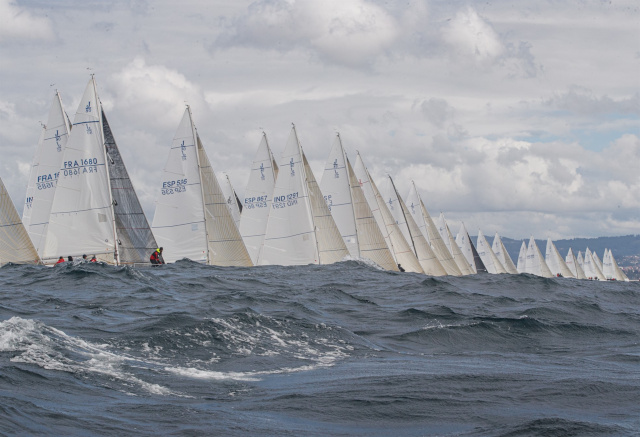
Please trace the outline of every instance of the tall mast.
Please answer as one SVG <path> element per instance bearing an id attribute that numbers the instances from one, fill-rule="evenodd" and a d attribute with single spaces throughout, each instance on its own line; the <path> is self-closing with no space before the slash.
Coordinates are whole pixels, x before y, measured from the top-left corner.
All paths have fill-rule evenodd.
<path id="1" fill-rule="evenodd" d="M 301 168 L 303 172 L 304 176 L 304 181 L 303 188 L 305 191 L 305 196 L 310 207 L 311 207 L 311 199 L 309 195 L 308 186 L 308 180 L 304 160 L 304 155 L 299 139 L 297 135 L 297 131 L 293 122 L 292 126 L 298 147 L 301 161 Z M 317 230 L 314 217 L 313 208 L 311 208 L 311 217 L 314 233 L 314 240 L 316 251 L 316 255 L 318 264 L 320 264 L 320 253 L 318 245 Z"/>
<path id="2" fill-rule="evenodd" d="M 209 237 L 207 223 L 207 213 L 204 192 L 203 180 L 201 170 L 200 158 L 199 153 L 199 146 L 197 132 L 193 120 L 192 114 L 189 105 L 186 105 L 187 109 L 189 113 L 189 118 L 191 125 L 192 133 L 195 144 L 196 156 L 198 168 L 198 172 L 200 181 L 202 203 L 205 226 L 206 250 L 206 257 L 207 263 L 209 266 L 210 262 Z"/>
<path id="3" fill-rule="evenodd" d="M 99 113 L 100 133 L 105 162 L 105 166 L 107 182 L 110 204 L 110 208 L 112 221 L 114 240 L 114 260 L 116 265 L 120 265 L 119 243 L 115 215 L 114 200 L 112 195 L 109 165 L 112 161 L 110 157 L 107 153 L 105 136 L 104 135 L 103 112 L 101 101 L 99 99 L 94 76 L 92 73 L 92 82 L 96 99 L 96 105 L 99 105 L 100 109 Z"/>

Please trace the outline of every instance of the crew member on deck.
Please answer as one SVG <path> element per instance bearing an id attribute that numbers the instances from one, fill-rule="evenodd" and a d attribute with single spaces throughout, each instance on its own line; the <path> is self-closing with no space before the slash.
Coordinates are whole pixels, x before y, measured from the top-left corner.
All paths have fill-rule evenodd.
<path id="1" fill-rule="evenodd" d="M 400 272 L 405 272 L 405 269 L 400 265 L 402 264 L 398 264 L 398 268 Z"/>
<path id="2" fill-rule="evenodd" d="M 57 262 L 55 263 L 57 264 L 64 263 L 65 261 L 63 257 L 64 256 L 60 256 Z"/>
<path id="3" fill-rule="evenodd" d="M 150 261 L 153 266 L 158 265 L 165 264 L 165 262 L 162 255 L 163 250 L 162 246 L 154 251 L 150 257 Z"/>

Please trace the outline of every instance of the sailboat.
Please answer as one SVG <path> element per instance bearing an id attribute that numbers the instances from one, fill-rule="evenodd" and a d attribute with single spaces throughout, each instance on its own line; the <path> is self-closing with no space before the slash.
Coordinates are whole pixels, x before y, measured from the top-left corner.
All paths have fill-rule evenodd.
<path id="1" fill-rule="evenodd" d="M 527 250 L 526 255 L 526 272 L 531 274 L 547 278 L 555 276 L 550 270 L 545 261 L 537 245 L 533 236 L 531 236 Z"/>
<path id="2" fill-rule="evenodd" d="M 578 265 L 582 268 L 584 272 L 584 259 L 583 255 L 581 251 L 578 251 L 577 260 Z"/>
<path id="3" fill-rule="evenodd" d="M 389 249 L 396 263 L 408 272 L 423 273 L 424 272 L 415 254 L 409 244 L 404 237 L 381 195 L 364 164 L 361 155 L 357 153 L 354 171 L 356 176 L 363 191 L 367 202 Z"/>
<path id="4" fill-rule="evenodd" d="M 606 279 L 601 270 L 594 259 L 592 253 L 588 247 L 585 251 L 583 265 L 582 265 L 585 275 L 588 279 L 599 280 L 606 280 Z"/>
<path id="5" fill-rule="evenodd" d="M 347 157 L 339 133 L 335 139 L 321 180 L 320 187 L 326 202 L 350 254 L 354 258 L 367 258 L 374 262 L 381 267 L 388 270 L 397 270 L 397 266 L 365 198 L 363 190 Z"/>
<path id="6" fill-rule="evenodd" d="M 272 203 L 275 183 L 278 172 L 278 166 L 274 158 L 268 143 L 266 134 L 264 131 L 252 165 L 248 183 L 245 192 L 244 202 L 239 229 L 254 266 L 258 264 L 258 260 L 263 244 Z"/>
<path id="7" fill-rule="evenodd" d="M 343 260 L 349 253 L 304 154 L 294 125 L 280 162 L 274 190 L 272 207 L 269 215 L 263 247 L 259 260 L 260 265 L 289 265 L 330 264 Z"/>
<path id="8" fill-rule="evenodd" d="M 603 263 L 598 256 L 595 251 L 592 251 L 592 256 L 599 269 L 602 271 L 603 269 Z"/>
<path id="9" fill-rule="evenodd" d="M 40 263 L 40 259 L 19 216 L 13 203 L 1 179 L 0 180 L 0 266 L 10 262 L 15 263 L 35 264 Z"/>
<path id="10" fill-rule="evenodd" d="M 223 172 L 218 180 L 219 185 L 221 189 L 232 217 L 237 227 L 239 227 L 240 223 L 241 216 L 242 210 L 242 205 L 231 183 L 229 176 Z"/>
<path id="11" fill-rule="evenodd" d="M 610 249 L 605 249 L 603 260 L 603 274 L 607 280 L 612 280 L 629 282 L 629 279 L 623 271 L 619 267 Z"/>
<path id="12" fill-rule="evenodd" d="M 467 275 L 474 274 L 469 263 L 466 259 L 456 242 L 449 228 L 443 213 L 441 211 L 439 218 L 438 231 L 443 241 L 452 255 L 456 264 L 463 275 Z"/>
<path id="13" fill-rule="evenodd" d="M 576 279 L 586 279 L 586 277 L 581 265 L 580 265 L 571 248 L 570 248 L 565 259 L 567 266 L 571 271 L 573 275 Z"/>
<path id="14" fill-rule="evenodd" d="M 497 231 L 492 244 L 492 249 L 495 254 L 498 258 L 505 269 L 509 274 L 518 274 L 518 271 L 507 251 Z"/>
<path id="15" fill-rule="evenodd" d="M 488 272 L 492 274 L 497 274 L 508 273 L 492 249 L 481 230 L 478 230 L 477 243 L 477 250 L 478 254 L 482 260 Z"/>
<path id="16" fill-rule="evenodd" d="M 22 221 L 38 253 L 43 254 L 46 241 L 50 213 L 58 177 L 62 162 L 63 154 L 70 132 L 70 122 L 63 108 L 60 94 L 56 92 L 49 113 L 47 123 L 42 130 L 32 165 L 27 188 L 25 205 L 23 211 Z"/>
<path id="17" fill-rule="evenodd" d="M 456 237 L 456 243 L 460 249 L 470 266 L 473 273 L 487 273 L 488 271 L 471 240 L 464 223 L 461 223 L 460 229 Z"/>
<path id="18" fill-rule="evenodd" d="M 561 256 L 550 237 L 547 241 L 546 248 L 545 260 L 552 274 L 556 276 L 560 276 L 568 278 L 575 278 L 575 275 L 571 271 L 567 265 L 565 261 Z"/>
<path id="19" fill-rule="evenodd" d="M 157 245 L 132 184 L 97 94 L 97 87 L 93 75 L 86 88 L 74 119 L 73 128 L 63 152 L 63 156 L 52 204 L 45 247 L 42 257 L 47 263 L 65 255 L 78 257 L 84 254 L 96 255 L 99 260 L 118 265 L 126 264 L 149 263 L 149 257 Z"/>
<path id="20" fill-rule="evenodd" d="M 431 248 L 448 275 L 461 276 L 461 272 L 443 240 L 433 220 L 427 210 L 416 188 L 414 181 L 411 181 L 411 188 L 406 203 L 408 210 Z"/>
<path id="21" fill-rule="evenodd" d="M 526 241 L 522 241 L 521 247 L 519 253 L 517 264 L 517 269 L 519 273 L 527 273 L 527 268 L 526 264 L 527 258 L 527 246 L 525 242 Z"/>
<path id="22" fill-rule="evenodd" d="M 225 266 L 249 266 L 253 264 L 229 209 L 225 198 L 193 122 L 190 106 L 187 106 L 177 131 L 173 139 L 167 162 L 162 175 L 162 183 L 157 201 L 153 224 L 153 229 L 159 244 L 164 248 L 164 258 L 167 263 L 185 258 L 210 265 Z"/>
<path id="23" fill-rule="evenodd" d="M 382 188 L 381 193 L 386 202 L 391 213 L 406 240 L 416 255 L 425 274 L 435 276 L 442 276 L 446 275 L 446 271 L 442 266 L 437 257 L 422 234 L 403 200 L 400 196 L 390 175 L 388 175 Z"/>

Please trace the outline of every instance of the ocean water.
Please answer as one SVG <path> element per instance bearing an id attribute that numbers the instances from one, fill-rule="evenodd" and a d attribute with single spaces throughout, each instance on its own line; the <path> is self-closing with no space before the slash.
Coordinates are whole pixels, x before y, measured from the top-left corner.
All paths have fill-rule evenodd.
<path id="1" fill-rule="evenodd" d="M 0 435 L 209 435 L 344 436 L 431 435 L 450 436 L 623 436 L 640 434 L 640 284 L 539 278 L 527 275 L 484 275 L 436 278 L 387 272 L 353 261 L 328 266 L 215 268 L 184 261 L 158 268 L 141 269 L 87 264 L 54 268 L 8 265 L 0 269 Z"/>

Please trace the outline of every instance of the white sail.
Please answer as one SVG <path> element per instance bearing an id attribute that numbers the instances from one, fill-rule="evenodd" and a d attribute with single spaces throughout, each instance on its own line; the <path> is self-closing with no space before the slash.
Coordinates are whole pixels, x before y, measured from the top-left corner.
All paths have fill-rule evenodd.
<path id="1" fill-rule="evenodd" d="M 577 261 L 578 265 L 584 269 L 584 258 L 581 251 L 579 251 L 577 257 Z"/>
<path id="2" fill-rule="evenodd" d="M 436 255 L 440 263 L 448 275 L 461 276 L 461 272 L 439 233 L 419 194 L 413 181 L 411 181 L 411 187 L 406 203 L 408 210 L 433 251 Z"/>
<path id="3" fill-rule="evenodd" d="M 330 264 L 341 260 L 348 255 L 348 251 L 342 239 L 304 155 L 294 126 L 289 137 L 282 158 L 274 190 L 272 207 L 269 216 L 263 249 L 259 261 L 263 265 L 287 265 Z"/>
<path id="4" fill-rule="evenodd" d="M 161 179 L 160 193 L 157 199 L 152 228 L 159 246 L 163 247 L 163 256 L 166 262 L 173 262 L 185 258 L 198 262 L 208 263 L 208 250 L 205 220 L 203 194 L 199 166 L 198 152 L 196 144 L 196 135 L 189 106 L 187 106 L 172 142 L 167 161 Z"/>
<path id="5" fill-rule="evenodd" d="M 606 279 L 593 257 L 592 253 L 589 248 L 587 248 L 584 255 L 583 268 L 585 275 L 588 279 L 599 280 L 604 280 Z"/>
<path id="6" fill-rule="evenodd" d="M 54 260 L 61 256 L 80 256 L 84 254 L 95 254 L 100 260 L 118 264 L 116 227 L 106 158 L 105 141 L 103 127 L 102 108 L 97 96 L 96 86 L 93 76 L 86 88 L 75 116 L 72 131 L 63 152 L 63 157 L 52 205 L 45 247 L 42 258 L 46 260 Z"/>
<path id="7" fill-rule="evenodd" d="M 612 280 L 629 282 L 629 279 L 623 271 L 619 267 L 615 259 L 612 254 L 611 250 L 605 249 L 605 254 L 603 258 L 603 273 L 607 280 Z"/>
<path id="8" fill-rule="evenodd" d="M 69 137 L 70 127 L 69 121 L 62 105 L 60 94 L 56 92 L 50 109 L 46 126 L 43 128 L 31 168 L 22 220 L 25 227 L 38 253 L 43 255 L 51 209 L 57 181 L 62 162 L 63 152 Z"/>
<path id="9" fill-rule="evenodd" d="M 487 269 L 472 242 L 464 223 L 461 223 L 460 229 L 456 237 L 456 243 L 470 266 L 473 273 L 478 273 L 487 272 Z"/>
<path id="10" fill-rule="evenodd" d="M 236 193 L 231 183 L 229 176 L 223 172 L 220 177 L 217 181 L 221 189 L 232 217 L 238 229 L 240 225 L 241 215 L 241 210 L 242 206 Z"/>
<path id="11" fill-rule="evenodd" d="M 526 272 L 535 275 L 543 277 L 552 277 L 554 276 L 549 269 L 532 235 L 529 241 L 526 258 Z"/>
<path id="12" fill-rule="evenodd" d="M 252 165 L 248 183 L 246 188 L 239 229 L 253 263 L 257 265 L 259 256 L 262 249 L 272 202 L 275 183 L 278 172 L 278 167 L 274 159 L 264 132 Z"/>
<path id="13" fill-rule="evenodd" d="M 365 197 L 363 190 L 347 157 L 338 133 L 334 142 L 321 182 L 321 188 L 328 206 L 351 256 L 358 258 L 366 258 L 371 260 L 381 267 L 388 270 L 397 270 L 397 265 L 388 247 Z"/>
<path id="14" fill-rule="evenodd" d="M 492 249 L 481 230 L 478 230 L 477 243 L 477 251 L 485 266 L 488 272 L 492 274 L 497 274 L 508 273 L 504 267 Z"/>
<path id="15" fill-rule="evenodd" d="M 570 247 L 567 255 L 565 259 L 567 266 L 570 270 L 576 279 L 587 279 L 581 266 L 578 262 Z"/>
<path id="16" fill-rule="evenodd" d="M 546 248 L 545 260 L 551 272 L 555 276 L 560 276 L 570 278 L 575 278 L 575 275 L 573 274 L 560 254 L 551 239 L 552 238 L 548 238 Z"/>
<path id="17" fill-rule="evenodd" d="M 522 241 L 521 247 L 519 253 L 517 264 L 517 269 L 519 273 L 527 273 L 527 268 L 526 264 L 527 258 L 527 246 L 525 242 L 526 241 Z"/>
<path id="18" fill-rule="evenodd" d="M 227 200 L 222 191 L 200 138 L 196 131 L 196 141 L 205 217 L 208 265 L 248 267 L 253 265 L 251 259 L 227 204 Z"/>
<path id="19" fill-rule="evenodd" d="M 424 272 L 415 254 L 405 239 L 388 209 L 376 185 L 373 181 L 359 153 L 356 158 L 356 165 L 354 170 L 357 177 L 380 230 L 390 251 L 394 258 L 395 262 L 407 272 L 424 273 Z"/>
<path id="20" fill-rule="evenodd" d="M 439 218 L 438 231 L 443 241 L 452 255 L 455 262 L 463 275 L 469 275 L 474 273 L 462 252 L 456 242 L 449 228 L 443 213 L 441 211 Z"/>
<path id="21" fill-rule="evenodd" d="M 518 274 L 518 271 L 507 251 L 498 233 L 496 232 L 493 242 L 492 247 L 493 252 L 494 252 L 507 272 L 507 273 L 512 274 Z"/>
<path id="22" fill-rule="evenodd" d="M 599 257 L 598 256 L 595 251 L 592 251 L 592 256 L 598 267 L 602 272 L 603 269 L 603 264 Z"/>
<path id="23" fill-rule="evenodd" d="M 28 233 L 23 225 L 12 201 L 1 179 L 0 180 L 0 266 L 9 262 L 16 263 L 25 263 L 34 264 L 40 262 L 37 252 L 29 237 Z"/>

